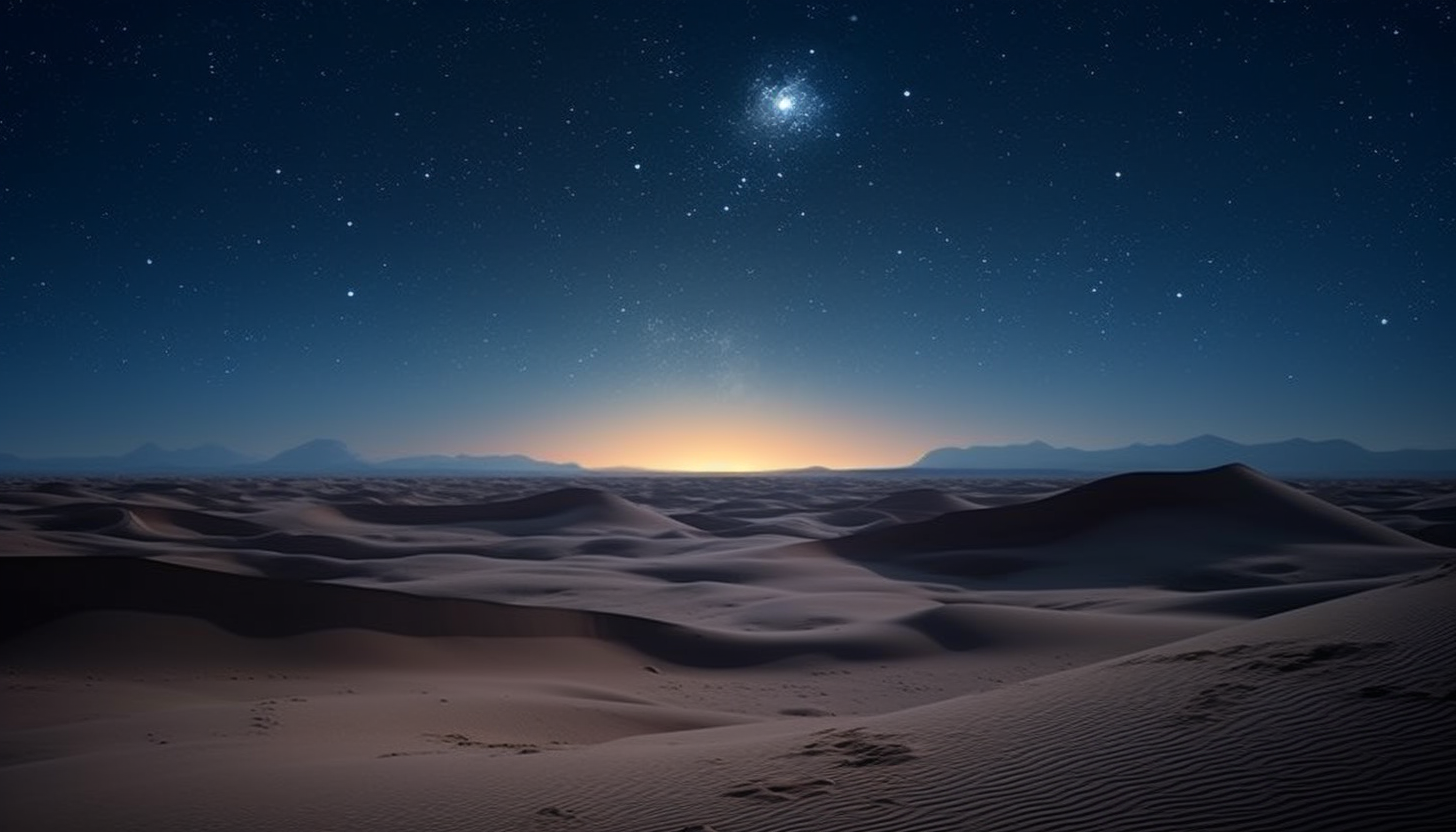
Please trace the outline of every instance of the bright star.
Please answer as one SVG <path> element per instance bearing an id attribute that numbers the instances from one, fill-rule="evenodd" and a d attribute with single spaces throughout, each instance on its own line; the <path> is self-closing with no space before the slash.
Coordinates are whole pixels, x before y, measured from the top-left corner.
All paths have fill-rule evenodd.
<path id="1" fill-rule="evenodd" d="M 772 80 L 761 78 L 753 82 L 744 125 L 753 132 L 755 142 L 766 140 L 767 146 L 782 149 L 787 142 L 821 135 L 823 131 L 823 115 L 826 108 L 824 100 L 805 76 L 794 76 L 786 79 Z"/>

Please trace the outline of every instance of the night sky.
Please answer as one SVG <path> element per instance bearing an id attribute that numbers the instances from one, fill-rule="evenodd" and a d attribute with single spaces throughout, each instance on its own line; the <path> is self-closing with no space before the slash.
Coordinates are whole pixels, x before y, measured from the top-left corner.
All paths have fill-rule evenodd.
<path id="1" fill-rule="evenodd" d="M 1456 446 L 1456 3 L 1442 2 L 579 2 L 17 3 L 0 15 L 0 450 L 30 456 L 121 453 L 147 440 L 178 448 L 212 441 L 262 455 L 320 436 L 340 438 L 369 459 L 417 453 L 518 453 L 585 464 L 724 469 L 908 464 L 930 447 L 1040 440 L 1091 448 L 1215 433 L 1240 441 L 1343 437 L 1376 449 Z"/>

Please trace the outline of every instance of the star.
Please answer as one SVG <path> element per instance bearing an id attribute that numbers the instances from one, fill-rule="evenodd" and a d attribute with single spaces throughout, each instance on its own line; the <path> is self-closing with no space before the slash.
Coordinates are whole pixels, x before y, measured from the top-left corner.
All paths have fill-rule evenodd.
<path id="1" fill-rule="evenodd" d="M 760 78 L 752 82 L 746 117 L 746 125 L 759 140 L 766 139 L 769 146 L 782 145 L 798 139 L 815 137 L 822 133 L 823 115 L 826 109 L 825 100 L 806 76 L 797 75 L 785 78 L 771 80 Z"/>

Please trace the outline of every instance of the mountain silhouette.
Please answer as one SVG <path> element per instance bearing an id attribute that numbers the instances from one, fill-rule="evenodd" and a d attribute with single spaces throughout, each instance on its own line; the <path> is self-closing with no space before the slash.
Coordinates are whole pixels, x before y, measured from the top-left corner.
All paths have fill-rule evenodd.
<path id="1" fill-rule="evenodd" d="M 910 467 L 920 470 L 1052 471 L 1096 474 L 1140 470 L 1200 470 L 1239 462 L 1271 474 L 1285 476 L 1427 476 L 1456 474 L 1456 450 L 1417 450 L 1371 451 L 1346 440 L 1313 441 L 1297 438 L 1279 442 L 1247 445 L 1208 434 L 1173 444 L 1134 444 L 1114 449 L 1094 450 L 1054 447 L 1044 442 L 999 446 L 945 447 L 928 452 Z"/>
<path id="2" fill-rule="evenodd" d="M 257 466 L 264 469 L 278 471 L 302 471 L 322 473 L 351 472 L 364 469 L 368 465 L 350 450 L 345 443 L 339 440 L 322 438 L 309 441 L 279 453 Z"/>

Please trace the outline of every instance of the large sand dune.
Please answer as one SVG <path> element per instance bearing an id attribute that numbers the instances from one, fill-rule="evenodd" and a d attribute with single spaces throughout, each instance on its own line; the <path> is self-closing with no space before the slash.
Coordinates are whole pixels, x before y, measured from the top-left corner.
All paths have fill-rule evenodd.
<path id="1" fill-rule="evenodd" d="M 1434 544 L 1450 538 L 1452 486 L 1438 483 L 1319 483 L 1297 488 L 1236 465 L 1194 474 L 1131 474 L 1088 483 L 795 478 L 595 478 L 560 488 L 530 478 L 4 482 L 0 497 L 0 809 L 6 829 L 686 830 L 1439 829 L 1456 814 L 1447 782 L 1456 759 L 1456 552 Z"/>

